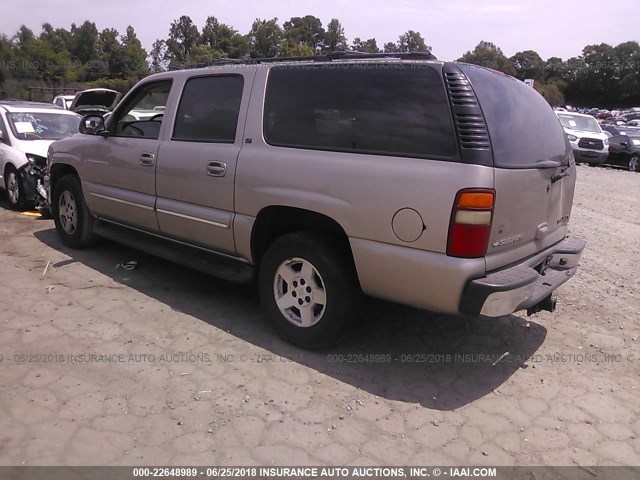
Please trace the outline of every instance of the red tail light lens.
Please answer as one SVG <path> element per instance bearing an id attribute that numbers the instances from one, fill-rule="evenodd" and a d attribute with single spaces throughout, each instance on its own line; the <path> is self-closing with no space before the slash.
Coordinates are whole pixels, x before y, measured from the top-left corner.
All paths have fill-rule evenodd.
<path id="1" fill-rule="evenodd" d="M 465 189 L 458 192 L 454 203 L 451 216 L 447 248 L 447 255 L 455 257 L 468 258 L 476 258 L 485 256 L 487 251 L 495 200 L 495 191 L 491 189 Z"/>

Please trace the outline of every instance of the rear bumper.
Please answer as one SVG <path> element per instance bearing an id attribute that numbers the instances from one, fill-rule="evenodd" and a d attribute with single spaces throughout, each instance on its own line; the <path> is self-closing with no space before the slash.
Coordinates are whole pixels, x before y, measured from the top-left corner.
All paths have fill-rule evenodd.
<path id="1" fill-rule="evenodd" d="M 584 249 L 586 244 L 585 240 L 575 237 L 566 237 L 565 239 L 521 263 L 506 269 L 491 273 L 482 278 L 470 281 L 465 289 L 460 302 L 460 312 L 472 316 L 482 315 L 492 317 L 507 315 L 519 310 L 530 309 L 549 297 L 560 286 L 575 274 Z"/>

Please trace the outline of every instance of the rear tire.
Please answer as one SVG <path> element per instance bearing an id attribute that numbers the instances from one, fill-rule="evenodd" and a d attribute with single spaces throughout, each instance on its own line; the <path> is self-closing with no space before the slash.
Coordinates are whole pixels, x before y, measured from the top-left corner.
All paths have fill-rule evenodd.
<path id="1" fill-rule="evenodd" d="M 628 165 L 628 170 L 632 172 L 640 172 L 640 156 L 636 155 L 635 155 L 629 160 Z"/>
<path id="2" fill-rule="evenodd" d="M 51 207 L 57 232 L 65 245 L 72 248 L 85 248 L 95 244 L 98 238 L 93 232 L 93 226 L 94 220 L 85 203 L 79 178 L 74 175 L 66 175 L 55 184 Z"/>
<path id="3" fill-rule="evenodd" d="M 260 297 L 268 319 L 280 336 L 289 342 L 306 349 L 317 350 L 331 347 L 343 339 L 359 316 L 363 297 L 352 260 L 339 241 L 311 232 L 296 232 L 278 238 L 267 250 L 260 264 L 259 281 Z"/>

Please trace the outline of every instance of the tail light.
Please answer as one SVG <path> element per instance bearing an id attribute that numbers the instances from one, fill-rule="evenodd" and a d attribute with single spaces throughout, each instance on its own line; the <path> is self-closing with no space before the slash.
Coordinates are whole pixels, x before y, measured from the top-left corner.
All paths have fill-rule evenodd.
<path id="1" fill-rule="evenodd" d="M 452 212 L 450 223 L 447 250 L 447 255 L 455 257 L 470 258 L 482 257 L 486 255 L 490 233 L 495 199 L 495 191 L 491 189 L 474 189 L 462 189 L 457 193 Z"/>

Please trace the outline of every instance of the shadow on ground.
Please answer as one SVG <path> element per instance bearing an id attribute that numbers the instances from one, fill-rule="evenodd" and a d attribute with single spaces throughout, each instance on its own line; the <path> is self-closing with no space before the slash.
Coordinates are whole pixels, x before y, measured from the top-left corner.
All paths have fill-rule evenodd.
<path id="1" fill-rule="evenodd" d="M 442 410 L 456 409 L 492 392 L 521 368 L 527 368 L 523 364 L 543 343 L 547 331 L 543 326 L 514 315 L 493 319 L 484 318 L 474 319 L 436 314 L 368 298 L 362 321 L 349 341 L 329 352 L 304 352 L 280 340 L 270 328 L 264 324 L 255 286 L 240 286 L 214 278 L 106 240 L 89 250 L 71 250 L 62 245 L 51 223 L 42 221 L 42 230 L 34 232 L 35 237 L 45 245 L 65 253 L 72 258 L 53 266 L 61 269 L 73 262 L 79 262 L 178 311 L 185 313 L 276 355 L 293 357 L 301 364 L 375 395 L 390 399 L 421 404 L 428 408 Z M 115 268 L 119 264 L 131 260 L 139 261 L 139 267 L 132 271 Z M 385 355 L 384 361 L 368 361 L 360 355 Z"/>

